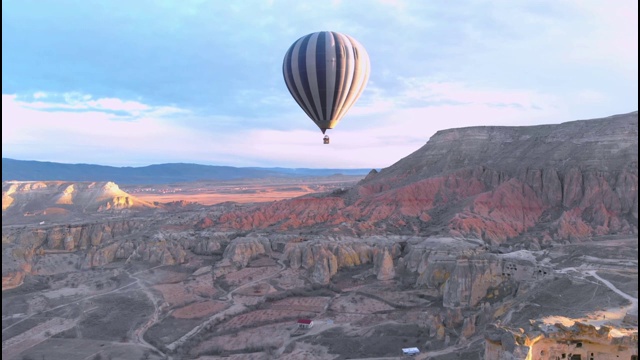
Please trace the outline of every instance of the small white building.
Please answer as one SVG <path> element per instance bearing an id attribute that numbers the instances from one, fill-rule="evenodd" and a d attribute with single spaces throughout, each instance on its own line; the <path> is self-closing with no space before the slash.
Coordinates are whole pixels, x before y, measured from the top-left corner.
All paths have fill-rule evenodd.
<path id="1" fill-rule="evenodd" d="M 403 355 L 407 355 L 412 356 L 416 355 L 420 353 L 420 350 L 416 347 L 412 347 L 410 348 L 402 348 Z"/>

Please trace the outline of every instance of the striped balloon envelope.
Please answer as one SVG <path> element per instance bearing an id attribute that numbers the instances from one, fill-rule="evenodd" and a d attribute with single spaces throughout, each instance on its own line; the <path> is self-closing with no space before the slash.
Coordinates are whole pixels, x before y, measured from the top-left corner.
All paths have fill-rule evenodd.
<path id="1" fill-rule="evenodd" d="M 368 54 L 362 45 L 353 38 L 341 33 L 329 31 L 322 31 L 305 35 L 293 43 L 286 53 L 283 62 L 283 75 L 287 88 L 297 103 L 321 130 L 324 134 L 326 130 L 334 128 L 361 95 L 369 79 L 370 65 Z"/>

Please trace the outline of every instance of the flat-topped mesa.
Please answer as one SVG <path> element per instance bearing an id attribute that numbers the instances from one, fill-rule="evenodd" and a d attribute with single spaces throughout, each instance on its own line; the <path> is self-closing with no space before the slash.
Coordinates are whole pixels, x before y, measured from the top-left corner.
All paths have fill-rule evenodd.
<path id="1" fill-rule="evenodd" d="M 471 166 L 481 166 L 512 175 L 516 174 L 523 169 L 535 169 L 552 168 L 561 173 L 573 167 L 583 170 L 595 170 L 618 171 L 625 169 L 637 171 L 638 146 L 638 112 L 629 113 L 598 119 L 573 121 L 552 125 L 524 126 L 513 127 L 499 126 L 486 126 L 450 129 L 438 131 L 423 147 L 389 167 L 370 177 L 370 181 L 391 180 L 395 178 L 406 178 L 410 180 L 432 176 Z"/>
<path id="2" fill-rule="evenodd" d="M 387 168 L 372 172 L 355 186 L 345 191 L 294 199 L 226 212 L 211 216 L 206 222 L 208 227 L 229 230 L 271 229 L 275 231 L 286 231 L 308 228 L 327 233 L 362 236 L 386 233 L 401 235 L 430 235 L 478 238 L 495 246 L 512 240 L 536 249 L 555 242 L 574 241 L 594 236 L 617 234 L 638 234 L 638 129 L 637 112 L 600 119 L 575 121 L 554 125 L 511 127 L 475 127 L 440 131 L 422 148 Z"/>

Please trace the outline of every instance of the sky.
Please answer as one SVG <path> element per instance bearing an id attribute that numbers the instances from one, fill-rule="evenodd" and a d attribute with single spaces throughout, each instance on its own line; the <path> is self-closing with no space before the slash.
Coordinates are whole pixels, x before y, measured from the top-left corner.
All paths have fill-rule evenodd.
<path id="1" fill-rule="evenodd" d="M 604 117 L 638 110 L 638 4 L 636 0 L 287 0 L 103 0 L 2 0 L 2 156 L 15 159 L 122 166 L 140 166 L 177 162 L 211 165 L 314 168 L 385 168 L 422 147 L 438 130 L 472 126 L 523 126 Z M 328 131 L 332 144 L 322 145 L 322 133 L 291 98 L 281 74 L 284 54 L 295 40 L 309 33 L 327 30 L 341 32 L 356 38 L 366 49 L 371 61 L 371 77 L 361 97 L 336 127 Z"/>

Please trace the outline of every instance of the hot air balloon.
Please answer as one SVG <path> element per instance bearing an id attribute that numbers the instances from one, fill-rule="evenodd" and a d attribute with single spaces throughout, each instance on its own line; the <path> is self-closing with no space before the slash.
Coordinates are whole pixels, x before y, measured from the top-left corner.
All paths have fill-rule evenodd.
<path id="1" fill-rule="evenodd" d="M 362 45 L 353 38 L 341 33 L 330 31 L 322 31 L 305 35 L 294 42 L 285 54 L 283 65 L 283 75 L 287 88 L 297 103 L 315 124 L 319 127 L 323 134 L 329 129 L 333 129 L 357 100 L 363 91 L 369 79 L 370 65 L 368 54 Z M 329 144 L 329 138 L 326 134 L 323 140 L 324 144 Z"/>

